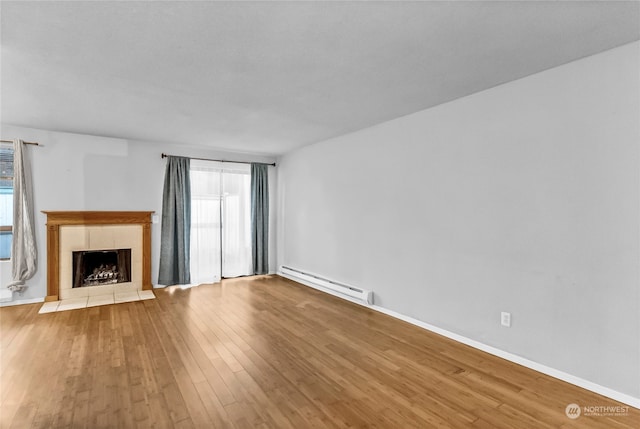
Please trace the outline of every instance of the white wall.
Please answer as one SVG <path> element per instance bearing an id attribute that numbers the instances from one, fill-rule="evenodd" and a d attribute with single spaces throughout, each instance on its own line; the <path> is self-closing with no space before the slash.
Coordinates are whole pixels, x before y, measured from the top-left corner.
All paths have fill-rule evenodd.
<path id="1" fill-rule="evenodd" d="M 634 397 L 640 398 L 639 196 L 640 92 L 639 43 L 633 43 L 439 106 L 293 152 L 279 160 L 279 192 L 278 264 L 311 271 L 333 279 L 373 290 L 378 305 Z M 500 311 L 512 312 L 512 328 L 500 327 Z"/>
<path id="2" fill-rule="evenodd" d="M 41 210 L 125 210 L 155 211 L 160 217 L 162 209 L 162 193 L 166 160 L 160 157 L 163 152 L 176 155 L 244 161 L 273 162 L 274 158 L 243 154 L 234 154 L 180 145 L 153 143 L 32 129 L 3 124 L 0 133 L 3 139 L 17 138 L 42 143 L 42 147 L 29 147 L 32 161 L 37 240 L 39 267 L 34 277 L 27 282 L 28 288 L 22 295 L 14 292 L 13 301 L 45 297 L 46 290 L 46 217 Z M 152 282 L 156 283 L 159 268 L 160 228 L 159 224 L 152 224 Z M 11 273 L 10 261 L 0 261 L 0 284 L 3 288 L 10 281 Z M 270 168 L 270 186 L 273 190 L 272 232 L 275 232 L 275 196 L 277 175 L 274 168 Z M 276 239 L 272 240 L 270 264 L 274 273 L 276 266 Z"/>

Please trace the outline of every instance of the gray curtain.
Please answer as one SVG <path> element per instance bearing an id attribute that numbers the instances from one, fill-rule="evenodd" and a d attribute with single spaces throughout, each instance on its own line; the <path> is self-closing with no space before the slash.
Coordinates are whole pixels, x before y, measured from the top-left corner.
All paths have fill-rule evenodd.
<path id="1" fill-rule="evenodd" d="M 267 274 L 269 269 L 268 262 L 268 246 L 269 204 L 268 181 L 268 166 L 264 164 L 251 163 L 251 219 L 252 241 L 252 261 L 254 274 Z"/>
<path id="2" fill-rule="evenodd" d="M 158 283 L 163 285 L 190 284 L 190 240 L 191 218 L 191 194 L 189 170 L 190 166 L 189 158 L 182 157 L 168 156 L 166 165 L 163 198 L 161 232 L 160 266 Z"/>
<path id="3" fill-rule="evenodd" d="M 13 166 L 14 170 L 13 183 L 13 203 L 12 250 L 11 254 L 12 268 L 12 280 L 7 287 L 13 291 L 22 291 L 26 286 L 25 282 L 33 277 L 37 269 L 37 254 L 35 238 L 33 194 L 31 171 L 28 152 L 25 148 L 25 144 L 20 140 L 14 140 L 14 157 Z"/>

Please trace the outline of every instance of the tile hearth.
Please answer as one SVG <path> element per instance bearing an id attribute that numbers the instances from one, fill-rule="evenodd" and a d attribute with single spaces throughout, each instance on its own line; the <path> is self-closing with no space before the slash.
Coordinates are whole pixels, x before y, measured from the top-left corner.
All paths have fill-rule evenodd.
<path id="1" fill-rule="evenodd" d="M 137 301 L 151 299 L 155 298 L 154 292 L 150 290 L 129 291 L 116 293 L 112 294 L 98 295 L 86 297 L 65 299 L 60 301 L 45 302 L 41 308 L 39 314 L 70 310 L 97 306 L 114 304 Z"/>

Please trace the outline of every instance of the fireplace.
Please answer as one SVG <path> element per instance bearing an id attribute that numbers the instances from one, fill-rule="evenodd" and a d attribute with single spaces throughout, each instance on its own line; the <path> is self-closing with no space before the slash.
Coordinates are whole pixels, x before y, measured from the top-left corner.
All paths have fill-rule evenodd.
<path id="1" fill-rule="evenodd" d="M 131 249 L 117 249 L 111 250 L 72 251 L 73 269 L 73 288 L 104 285 L 130 282 L 131 274 Z"/>
<path id="2" fill-rule="evenodd" d="M 47 217 L 47 294 L 46 301 L 53 301 L 123 292 L 151 289 L 151 212 L 117 211 L 46 211 Z"/>

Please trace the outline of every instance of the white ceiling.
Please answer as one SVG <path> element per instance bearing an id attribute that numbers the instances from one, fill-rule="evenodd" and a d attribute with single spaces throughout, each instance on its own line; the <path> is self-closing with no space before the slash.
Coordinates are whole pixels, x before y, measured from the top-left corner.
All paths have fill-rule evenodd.
<path id="1" fill-rule="evenodd" d="M 636 2 L 527 2 L 523 1 L 419 2 L 78 2 L 0 2 L 1 23 L 1 118 L 4 123 L 45 129 L 142 140 L 179 143 L 263 154 L 281 154 L 293 149 L 420 110 L 640 39 L 640 4 Z"/>

